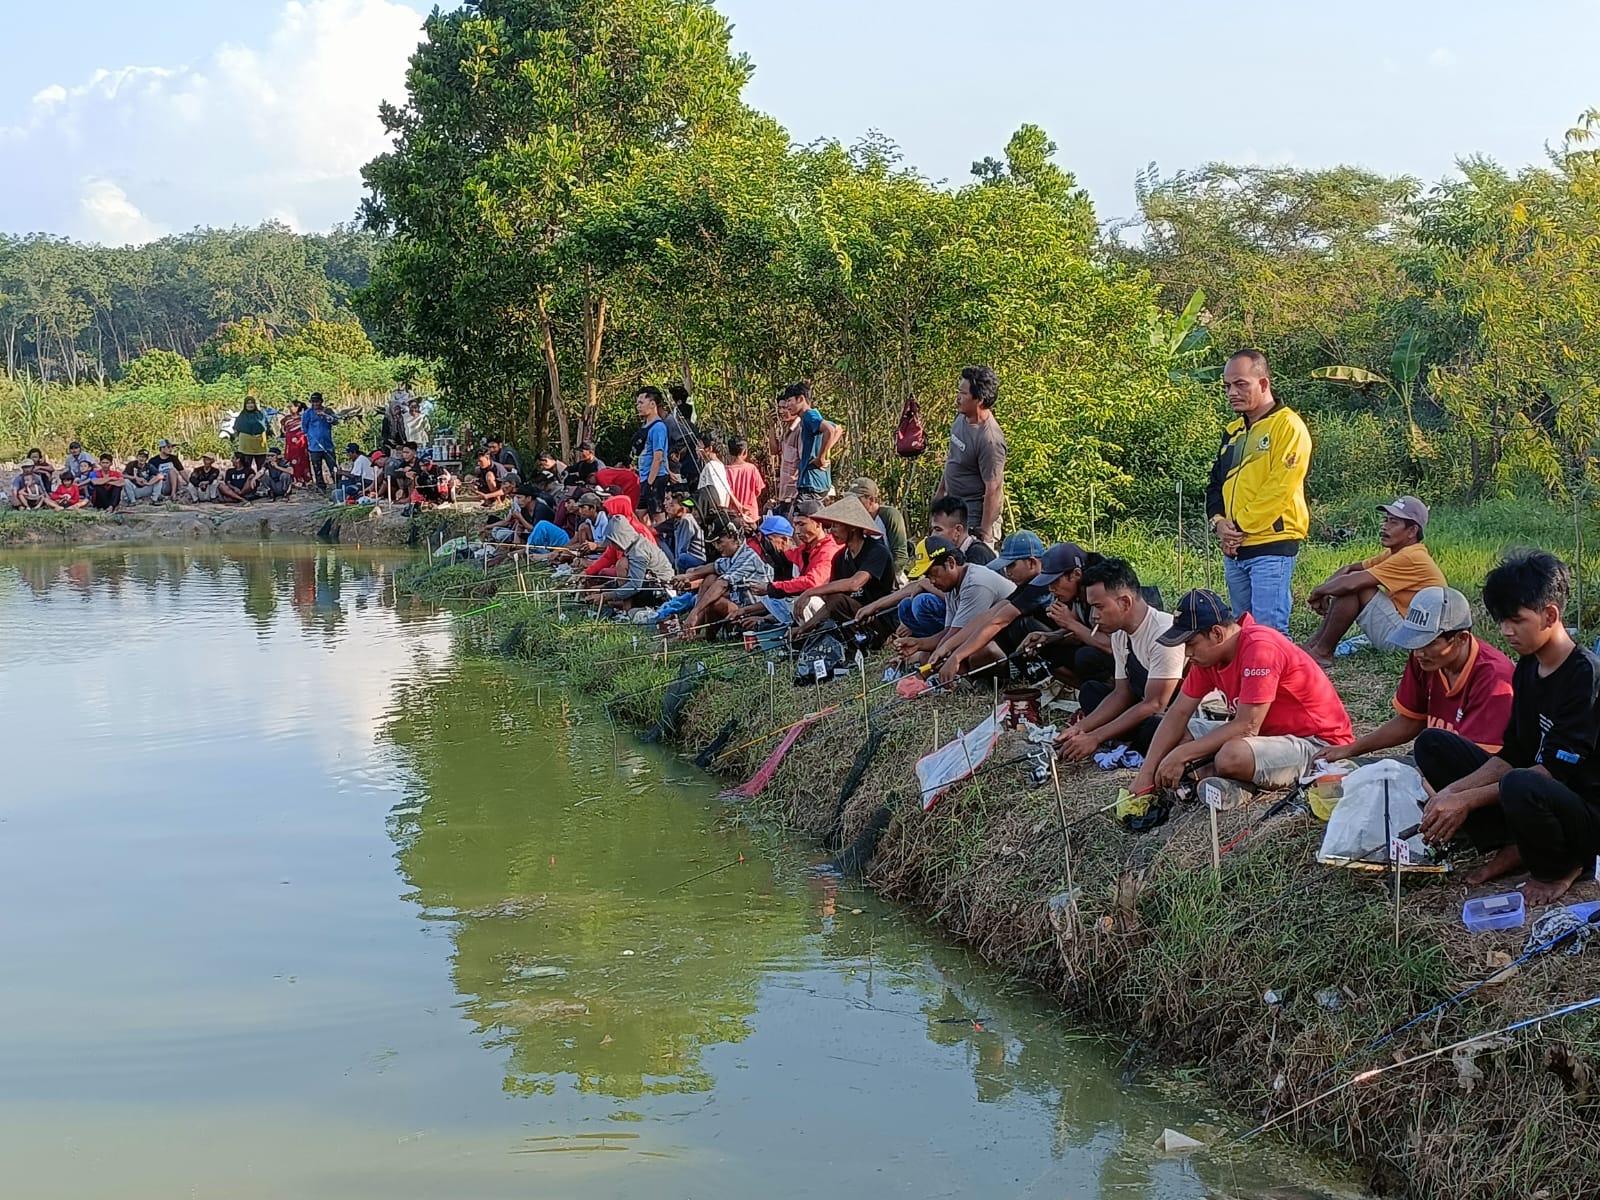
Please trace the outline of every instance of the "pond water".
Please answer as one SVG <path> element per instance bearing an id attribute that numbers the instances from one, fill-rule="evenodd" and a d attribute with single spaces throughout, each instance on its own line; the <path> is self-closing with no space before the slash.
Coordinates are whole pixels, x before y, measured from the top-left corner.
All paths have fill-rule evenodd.
<path id="1" fill-rule="evenodd" d="M 906 913 L 813 877 L 809 848 L 735 819 L 707 778 L 668 753 L 614 738 L 603 714 L 520 666 L 473 659 L 453 643 L 448 615 L 392 601 L 393 557 L 253 549 L 12 555 L 0 562 L 0 713 L 8 749 L 0 819 L 0 1153 L 8 1195 L 38 1200 L 211 1198 L 802 1197 L 833 1190 L 845 1195 L 1160 1198 L 1307 1196 L 1305 1167 L 1255 1158 L 1223 1165 L 1162 1159 L 1150 1150 L 1161 1130 L 1219 1120 L 1175 1093 L 1120 1081 L 1118 1047 L 1083 1037 L 1046 1001 L 984 968 Z"/>

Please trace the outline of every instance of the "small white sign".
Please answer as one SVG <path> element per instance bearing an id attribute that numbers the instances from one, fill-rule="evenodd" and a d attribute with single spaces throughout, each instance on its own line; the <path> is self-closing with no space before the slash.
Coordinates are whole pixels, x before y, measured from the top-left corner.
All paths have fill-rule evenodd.
<path id="1" fill-rule="evenodd" d="M 767 673 L 771 676 L 775 675 L 775 662 L 769 658 L 767 661 Z M 1599 858 L 1596 862 L 1600 862 Z"/>
<path id="2" fill-rule="evenodd" d="M 1390 860 L 1391 864 L 1403 866 L 1411 863 L 1411 854 L 1409 842 L 1405 839 L 1393 838 L 1390 844 Z"/>
<path id="3" fill-rule="evenodd" d="M 816 683 L 822 683 L 828 676 L 828 669 L 826 661 L 820 658 L 814 661 L 814 679 Z"/>

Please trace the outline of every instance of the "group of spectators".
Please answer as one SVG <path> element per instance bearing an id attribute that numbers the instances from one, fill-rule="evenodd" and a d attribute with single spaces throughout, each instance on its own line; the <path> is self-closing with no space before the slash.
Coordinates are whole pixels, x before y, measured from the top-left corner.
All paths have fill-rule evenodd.
<path id="1" fill-rule="evenodd" d="M 910 541 L 905 518 L 867 477 L 835 491 L 828 462 L 842 431 L 820 413 L 809 385 L 796 383 L 778 399 L 779 427 L 768 454 L 778 473 L 769 490 L 742 443 L 698 432 L 683 401 L 644 387 L 635 398 L 640 424 L 631 468 L 605 468 L 586 445 L 571 468 L 544 455 L 533 479 L 512 489 L 513 508 L 490 527 L 490 540 L 527 543 L 569 569 L 603 609 L 623 609 L 685 638 L 769 631 L 805 648 L 827 635 L 868 647 L 887 645 L 906 678 L 951 683 L 981 671 L 1047 671 L 1077 688 L 1079 712 L 1057 743 L 1063 759 L 1138 763 L 1130 795 L 1154 795 L 1206 777 L 1235 792 L 1288 787 L 1324 763 L 1408 746 L 1432 793 L 1421 832 L 1435 845 L 1461 838 L 1494 856 L 1469 878 L 1473 884 L 1526 868 L 1530 904 L 1557 899 L 1600 853 L 1600 659 L 1574 642 L 1563 621 L 1571 574 L 1557 558 L 1540 550 L 1509 554 L 1481 584 L 1483 603 L 1519 662 L 1477 637 L 1468 596 L 1450 585 L 1426 548 L 1430 508 L 1412 495 L 1382 505 L 1378 549 L 1318 583 L 1306 598 L 1318 627 L 1302 646 L 1288 638 L 1291 575 L 1310 523 L 1304 487 L 1314 445 L 1302 418 L 1274 398 L 1265 356 L 1245 350 L 1228 361 L 1223 383 L 1234 418 L 1221 439 L 1206 504 L 1224 555 L 1226 596 L 1198 588 L 1168 606 L 1131 563 L 1021 530 L 1000 538 L 1006 442 L 994 413 L 999 384 L 987 367 L 963 370 L 943 473 L 928 509 L 928 536 Z M 1327 669 L 1353 627 L 1377 649 L 1405 654 L 1389 722 L 1359 737 Z M 493 459 L 479 469 L 499 479 Z"/>

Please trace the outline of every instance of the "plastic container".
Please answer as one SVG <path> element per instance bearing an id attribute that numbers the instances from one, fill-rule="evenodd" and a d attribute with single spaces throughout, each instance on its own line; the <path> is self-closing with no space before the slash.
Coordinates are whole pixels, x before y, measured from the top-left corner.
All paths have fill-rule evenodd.
<path id="1" fill-rule="evenodd" d="M 1497 895 L 1470 899 L 1463 905 L 1462 920 L 1467 929 L 1474 932 L 1481 932 L 1519 927 L 1525 922 L 1524 896 L 1518 890 Z"/>

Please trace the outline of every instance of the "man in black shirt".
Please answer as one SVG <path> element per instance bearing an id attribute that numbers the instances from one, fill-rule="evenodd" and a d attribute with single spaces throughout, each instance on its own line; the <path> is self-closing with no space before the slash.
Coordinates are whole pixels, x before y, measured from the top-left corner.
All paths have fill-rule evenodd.
<path id="1" fill-rule="evenodd" d="M 231 466 L 225 471 L 218 485 L 218 500 L 227 503 L 246 503 L 256 497 L 262 473 L 250 466 L 246 454 L 235 454 Z"/>
<path id="2" fill-rule="evenodd" d="M 219 494 L 218 487 L 222 475 L 216 464 L 215 455 L 203 454 L 202 464 L 189 472 L 186 482 L 185 494 L 190 503 L 197 503 L 217 500 Z"/>
<path id="3" fill-rule="evenodd" d="M 565 469 L 564 481 L 567 486 L 585 489 L 594 489 L 596 473 L 605 465 L 597 458 L 593 442 L 580 442 L 577 449 L 578 455 L 577 460 Z"/>
<path id="4" fill-rule="evenodd" d="M 505 442 L 498 436 L 491 436 L 486 443 L 488 452 L 492 462 L 498 466 L 508 467 L 515 471 L 520 482 L 522 467 L 519 456 L 515 448 Z"/>
<path id="5" fill-rule="evenodd" d="M 170 440 L 162 439 L 159 444 L 158 453 L 149 460 L 149 465 L 156 473 L 157 487 L 153 497 L 153 503 L 159 503 L 164 495 L 175 503 L 179 500 L 181 488 L 186 481 L 183 464 L 174 452 L 174 446 Z"/>
<path id="6" fill-rule="evenodd" d="M 796 626 L 789 636 L 800 642 L 817 623 L 830 619 L 842 624 L 854 618 L 864 604 L 884 598 L 895 590 L 895 570 L 892 558 L 880 535 L 875 521 L 856 496 L 848 494 L 822 509 L 816 517 L 843 547 L 832 562 L 831 580 L 796 596 L 793 608 L 798 615 L 813 597 L 823 599 L 823 605 L 811 618 Z M 887 614 L 882 614 L 861 631 L 877 642 L 893 631 Z"/>
<path id="7" fill-rule="evenodd" d="M 968 526 L 968 509 L 965 501 L 953 496 L 941 496 L 930 504 L 930 528 L 933 535 L 948 540 L 961 550 L 966 563 L 985 567 L 995 559 L 997 553 L 993 549 L 972 535 Z"/>
<path id="8" fill-rule="evenodd" d="M 501 468 L 497 465 L 492 449 L 479 454 L 476 475 L 477 488 L 483 507 L 495 507 L 511 497 L 516 487 L 503 478 Z"/>
<path id="9" fill-rule="evenodd" d="M 1454 732 L 1428 728 L 1416 739 L 1416 765 L 1435 790 L 1424 811 L 1422 834 L 1431 845 L 1446 845 L 1460 831 L 1479 849 L 1498 851 L 1466 880 L 1474 886 L 1524 868 L 1534 877 L 1522 889 L 1527 907 L 1555 903 L 1595 861 L 1600 845 L 1600 659 L 1572 641 L 1562 617 L 1570 586 L 1569 568 L 1549 552 L 1535 551 L 1508 556 L 1485 578 L 1483 602 L 1512 649 L 1521 655 L 1514 671 L 1512 709 L 1500 753 L 1493 756 Z"/>

